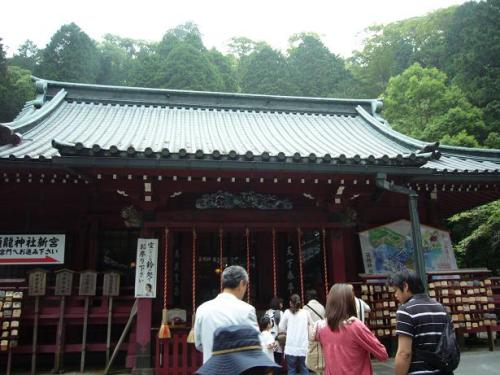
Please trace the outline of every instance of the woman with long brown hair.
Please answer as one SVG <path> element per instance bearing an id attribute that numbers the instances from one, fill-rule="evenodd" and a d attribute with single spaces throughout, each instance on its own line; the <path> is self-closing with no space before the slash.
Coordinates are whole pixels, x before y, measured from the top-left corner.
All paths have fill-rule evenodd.
<path id="1" fill-rule="evenodd" d="M 370 357 L 370 353 L 381 361 L 385 361 L 388 357 L 386 349 L 368 328 L 365 324 L 356 318 L 356 308 L 354 294 L 352 288 L 349 284 L 335 284 L 331 289 L 327 298 L 325 320 L 318 322 L 316 326 L 315 338 L 321 343 L 326 365 L 324 375 L 373 375 Z"/>

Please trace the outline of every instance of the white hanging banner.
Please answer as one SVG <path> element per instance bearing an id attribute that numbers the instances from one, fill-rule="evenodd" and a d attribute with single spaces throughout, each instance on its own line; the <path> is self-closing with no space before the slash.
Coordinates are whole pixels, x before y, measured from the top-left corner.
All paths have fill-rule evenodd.
<path id="1" fill-rule="evenodd" d="M 137 248 L 136 268 L 135 287 L 135 298 L 156 298 L 157 273 L 158 245 L 158 239 L 148 238 L 139 238 Z"/>
<path id="2" fill-rule="evenodd" d="M 45 264 L 64 264 L 65 238 L 65 234 L 36 234 L 14 235 L 5 234 L 0 236 L 0 265 L 22 265 Z"/>

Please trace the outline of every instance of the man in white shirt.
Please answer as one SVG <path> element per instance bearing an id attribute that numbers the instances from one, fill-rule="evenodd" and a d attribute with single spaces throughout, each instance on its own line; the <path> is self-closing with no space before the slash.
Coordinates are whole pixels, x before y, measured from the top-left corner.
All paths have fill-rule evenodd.
<path id="1" fill-rule="evenodd" d="M 364 324 L 365 322 L 365 315 L 371 311 L 370 307 L 366 302 L 359 298 L 355 296 L 356 312 L 358 319 L 360 319 Z M 353 290 L 353 294 L 354 292 L 354 288 L 352 284 L 349 284 Z"/>
<path id="2" fill-rule="evenodd" d="M 246 292 L 249 279 L 247 272 L 243 267 L 237 266 L 231 266 L 223 270 L 222 277 L 222 285 L 223 291 L 215 298 L 200 305 L 196 311 L 195 330 L 195 345 L 198 350 L 203 352 L 203 363 L 207 362 L 212 355 L 213 340 L 213 336 L 216 329 L 225 326 L 243 324 L 250 325 L 260 332 L 257 322 L 255 308 L 242 300 Z"/>
<path id="3" fill-rule="evenodd" d="M 317 300 L 318 294 L 315 289 L 311 289 L 306 291 L 306 299 L 307 303 L 304 307 L 304 311 L 305 310 L 309 311 L 312 319 L 314 323 L 319 320 L 324 319 L 325 315 L 325 309 L 323 305 Z"/>

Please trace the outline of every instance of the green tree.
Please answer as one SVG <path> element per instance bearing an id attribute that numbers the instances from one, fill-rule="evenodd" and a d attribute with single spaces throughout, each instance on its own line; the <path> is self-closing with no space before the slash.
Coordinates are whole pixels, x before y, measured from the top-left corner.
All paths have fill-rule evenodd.
<path id="1" fill-rule="evenodd" d="M 495 274 L 500 275 L 500 200 L 499 200 L 453 216 L 448 220 L 448 227 L 450 228 L 457 260 L 460 267 L 468 268 L 475 267 L 485 267 L 493 271 Z"/>
<path id="2" fill-rule="evenodd" d="M 499 0 L 489 0 L 480 2 L 468 2 L 459 7 L 453 16 L 451 24 L 446 33 L 448 60 L 446 70 L 454 83 L 462 88 L 471 102 L 483 109 L 487 136 L 483 143 L 489 147 L 500 148 L 500 137 L 499 133 L 500 125 L 500 49 L 500 6 Z"/>
<path id="3" fill-rule="evenodd" d="M 4 52 L 3 47 L 2 38 L 0 38 L 0 82 L 2 82 L 6 79 L 7 69 L 7 64 L 5 50 Z"/>
<path id="4" fill-rule="evenodd" d="M 480 145 L 474 136 L 470 135 L 465 130 L 461 130 L 459 133 L 451 135 L 446 133 L 440 140 L 441 144 L 448 145 L 466 147 L 478 148 Z"/>
<path id="5" fill-rule="evenodd" d="M 26 102 L 33 99 L 35 94 L 34 84 L 31 81 L 31 72 L 16 66 L 8 66 L 6 70 L 3 78 L 0 78 L 0 122 L 8 122 L 13 120 Z"/>
<path id="6" fill-rule="evenodd" d="M 496 99 L 489 102 L 484 109 L 484 119 L 487 129 L 489 133 L 485 142 L 485 146 L 492 148 L 500 149 L 500 99 Z"/>
<path id="7" fill-rule="evenodd" d="M 177 89 L 223 91 L 236 91 L 237 85 L 234 68 L 234 61 L 215 50 L 209 51 L 204 47 L 201 34 L 198 28 L 194 23 L 188 22 L 167 31 L 160 42 L 150 44 L 140 50 L 132 60 L 130 77 L 129 81 L 131 85 Z"/>
<path id="8" fill-rule="evenodd" d="M 8 69 L 9 91 L 9 103 L 8 108 L 9 112 L 8 116 L 12 120 L 19 112 L 27 101 L 34 99 L 35 95 L 35 87 L 31 79 L 31 71 L 15 66 L 9 66 Z"/>
<path id="9" fill-rule="evenodd" d="M 165 59 L 160 56 L 157 52 L 157 44 L 151 43 L 146 46 L 139 51 L 136 58 L 132 59 L 131 65 L 129 70 L 128 81 L 131 86 L 150 87 L 160 87 L 164 81 L 164 69 Z"/>
<path id="10" fill-rule="evenodd" d="M 485 126 L 482 120 L 482 114 L 481 110 L 471 105 L 461 90 L 456 85 L 448 85 L 446 74 L 435 68 L 424 68 L 416 63 L 399 75 L 390 79 L 389 84 L 384 95 L 384 115 L 396 130 L 423 140 L 430 141 L 440 140 L 451 144 L 469 146 L 478 146 L 478 142 L 482 143 L 487 135 Z"/>
<path id="11" fill-rule="evenodd" d="M 10 121 L 10 114 L 8 110 L 9 104 L 8 106 L 9 100 L 9 86 L 7 74 L 7 63 L 5 55 L 5 52 L 3 48 L 2 38 L 0 38 L 0 121 Z"/>
<path id="12" fill-rule="evenodd" d="M 324 97 L 343 97 L 347 95 L 346 89 L 352 86 L 353 78 L 346 68 L 343 60 L 339 57 L 329 51 L 317 34 L 309 33 L 301 33 L 293 36 L 289 39 L 290 45 L 288 52 L 288 64 L 290 71 L 290 83 L 298 88 L 298 94 L 303 96 Z"/>
<path id="13" fill-rule="evenodd" d="M 9 65 L 14 65 L 27 70 L 34 72 L 38 65 L 40 60 L 40 51 L 34 42 L 28 39 L 19 47 L 17 52 L 9 61 Z"/>
<path id="14" fill-rule="evenodd" d="M 136 59 L 140 56 L 141 52 L 149 48 L 148 44 L 144 41 L 125 38 L 110 34 L 106 34 L 98 47 L 100 52 L 100 56 L 99 63 L 100 63 L 99 74 L 97 78 L 97 83 L 103 84 L 124 85 L 132 85 L 135 80 L 131 76 L 134 71 L 133 66 Z"/>
<path id="15" fill-rule="evenodd" d="M 215 67 L 223 82 L 222 91 L 229 92 L 235 92 L 239 91 L 237 73 L 236 68 L 237 62 L 232 55 L 225 56 L 214 48 L 212 48 L 207 52 L 207 56 L 210 63 Z"/>
<path id="16" fill-rule="evenodd" d="M 416 62 L 424 66 L 431 66 L 442 68 L 445 64 L 447 57 L 445 32 L 448 28 L 453 14 L 457 8 L 451 7 L 436 11 L 425 16 L 412 18 L 384 25 L 377 25 L 371 26 L 365 30 L 366 36 L 362 50 L 354 53 L 350 61 L 350 66 L 353 73 L 363 84 L 363 92 L 371 97 L 380 95 L 385 89 L 390 77 L 400 74 L 411 65 Z"/>
<path id="17" fill-rule="evenodd" d="M 202 36 L 197 25 L 191 22 L 188 22 L 167 31 L 160 42 L 158 44 L 158 53 L 165 59 L 172 50 L 180 45 L 188 45 L 200 52 L 207 51 L 202 40 Z"/>
<path id="18" fill-rule="evenodd" d="M 99 72 L 99 54 L 95 42 L 75 24 L 72 23 L 67 25 L 63 25 L 53 36 L 51 40 L 43 52 L 41 62 L 36 74 L 44 78 L 65 81 L 74 82 L 95 83 Z"/>
<path id="19" fill-rule="evenodd" d="M 472 102 L 476 105 L 484 108 L 492 101 L 500 99 L 500 2 L 496 0 L 488 0 L 479 2 L 468 2 L 459 7 L 452 17 L 452 21 L 445 34 L 447 45 L 448 63 L 445 70 L 461 88 L 465 91 Z"/>
<path id="20" fill-rule="evenodd" d="M 496 149 L 500 149 L 500 136 L 499 132 L 490 132 L 484 143 L 486 147 Z"/>
<path id="21" fill-rule="evenodd" d="M 240 78 L 240 85 L 242 92 L 260 94 L 289 95 L 293 95 L 297 92 L 297 88 L 291 83 L 289 70 L 286 59 L 281 52 L 273 49 L 267 44 L 262 43 L 258 45 L 254 51 L 240 60 L 239 70 Z"/>
<path id="22" fill-rule="evenodd" d="M 205 54 L 188 44 L 180 44 L 170 52 L 162 67 L 161 82 L 158 82 L 159 87 L 175 89 L 220 91 L 224 88 L 224 83 L 218 71 L 210 62 Z"/>
<path id="23" fill-rule="evenodd" d="M 244 57 L 255 51 L 259 43 L 245 37 L 233 37 L 230 41 L 228 45 L 229 51 L 239 59 L 241 60 Z"/>

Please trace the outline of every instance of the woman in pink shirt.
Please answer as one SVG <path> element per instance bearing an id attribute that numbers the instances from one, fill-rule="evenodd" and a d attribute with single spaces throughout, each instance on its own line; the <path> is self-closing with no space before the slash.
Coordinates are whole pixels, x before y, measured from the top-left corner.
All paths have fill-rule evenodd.
<path id="1" fill-rule="evenodd" d="M 317 322 L 315 337 L 321 343 L 326 365 L 324 375 L 373 375 L 370 357 L 371 353 L 379 360 L 384 362 L 388 357 L 386 349 L 366 326 L 366 325 L 356 318 L 350 318 L 356 316 L 356 306 L 352 287 L 347 284 L 335 284 L 331 289 L 327 298 L 325 320 Z"/>

